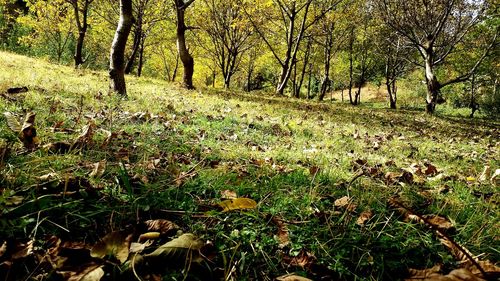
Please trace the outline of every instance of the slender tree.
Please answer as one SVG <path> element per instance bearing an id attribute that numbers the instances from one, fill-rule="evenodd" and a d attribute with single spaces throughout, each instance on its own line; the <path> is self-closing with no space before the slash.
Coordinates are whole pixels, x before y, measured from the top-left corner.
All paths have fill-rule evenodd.
<path id="1" fill-rule="evenodd" d="M 117 93 L 122 96 L 127 96 L 125 80 L 125 61 L 124 54 L 128 36 L 131 30 L 134 20 L 132 10 L 132 0 L 120 0 L 120 16 L 119 21 L 112 44 L 110 54 L 109 74 L 110 76 L 110 90 Z"/>
<path id="2" fill-rule="evenodd" d="M 387 24 L 406 39 L 407 43 L 417 50 L 422 60 L 413 62 L 424 70 L 427 88 L 426 104 L 426 111 L 432 114 L 435 110 L 436 104 L 443 100 L 441 96 L 441 89 L 449 85 L 465 81 L 472 75 L 488 54 L 495 44 L 498 33 L 498 28 L 491 43 L 484 47 L 484 51 L 470 68 L 469 71 L 440 83 L 435 70 L 443 64 L 448 56 L 455 51 L 457 46 L 461 43 L 464 37 L 474 26 L 483 21 L 485 8 L 489 5 L 489 1 L 447 0 L 438 0 L 428 1 L 416 0 L 400 1 L 378 0 L 377 4 Z"/>
<path id="3" fill-rule="evenodd" d="M 194 28 L 193 27 L 187 26 L 185 22 L 185 10 L 196 0 L 189 0 L 185 2 L 182 0 L 173 0 L 176 13 L 177 24 L 176 25 L 177 47 L 180 59 L 182 63 L 184 68 L 183 81 L 183 86 L 188 89 L 194 89 L 193 83 L 194 65 L 194 60 L 188 49 L 186 42 L 186 31 Z"/>
<path id="4" fill-rule="evenodd" d="M 88 18 L 91 4 L 95 0 L 65 0 L 71 4 L 73 8 L 75 21 L 78 31 L 78 35 L 76 44 L 75 49 L 74 57 L 75 67 L 77 68 L 81 65 L 85 63 L 83 56 L 84 41 L 86 36 L 89 25 L 88 24 Z"/>

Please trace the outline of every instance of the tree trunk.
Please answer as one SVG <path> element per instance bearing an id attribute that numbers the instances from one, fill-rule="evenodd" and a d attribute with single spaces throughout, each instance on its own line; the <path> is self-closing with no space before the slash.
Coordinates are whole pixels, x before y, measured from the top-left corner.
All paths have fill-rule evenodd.
<path id="1" fill-rule="evenodd" d="M 133 46 L 132 53 L 129 58 L 126 65 L 125 70 L 125 74 L 129 74 L 132 72 L 136 57 L 140 47 L 141 39 L 142 35 L 142 31 L 138 22 L 137 26 L 134 31 L 134 37 L 133 42 L 134 40 Z"/>
<path id="2" fill-rule="evenodd" d="M 86 27 L 83 29 L 79 30 L 77 42 L 74 56 L 75 66 L 75 68 L 77 68 L 84 63 L 83 56 L 83 50 L 84 40 L 86 33 Z"/>
<path id="3" fill-rule="evenodd" d="M 110 64 L 109 68 L 110 82 L 110 91 L 117 93 L 123 96 L 127 96 L 124 72 L 125 68 L 124 57 L 124 53 L 128 37 L 134 20 L 132 12 L 132 0 L 120 0 L 120 17 L 119 21 L 112 44 L 110 52 Z"/>
<path id="4" fill-rule="evenodd" d="M 387 58 L 385 71 L 386 85 L 387 90 L 391 109 L 396 109 L 396 103 L 397 99 L 396 92 L 396 75 L 394 69 L 391 69 L 391 59 Z"/>
<path id="5" fill-rule="evenodd" d="M 179 64 L 179 55 L 177 52 L 176 57 L 176 61 L 174 69 L 172 75 L 171 81 L 174 82 L 176 78 Z"/>
<path id="6" fill-rule="evenodd" d="M 352 28 L 350 33 L 349 46 L 349 87 L 348 91 L 350 103 L 354 105 L 354 101 L 352 97 L 353 76 L 353 54 L 354 34 L 354 28 Z"/>
<path id="7" fill-rule="evenodd" d="M 427 87 L 426 106 L 426 112 L 432 115 L 435 111 L 436 104 L 437 104 L 441 86 L 433 72 L 433 64 L 432 51 L 427 51 L 425 58 L 425 74 Z"/>
<path id="8" fill-rule="evenodd" d="M 88 21 L 87 21 L 89 6 L 92 1 L 86 0 L 81 10 L 78 5 L 78 1 L 71 2 L 74 9 L 75 18 L 78 30 L 78 36 L 75 49 L 74 58 L 75 64 L 75 68 L 77 68 L 85 62 L 83 58 L 83 53 L 84 41 L 88 27 Z M 83 17 L 84 18 L 80 19 L 80 11 L 81 11 Z"/>
<path id="9" fill-rule="evenodd" d="M 139 59 L 137 72 L 137 76 L 140 77 L 141 77 L 142 73 L 142 71 L 144 63 L 144 46 L 145 42 L 144 42 L 146 38 L 143 36 L 141 40 L 139 51 Z"/>
<path id="10" fill-rule="evenodd" d="M 324 72 L 324 76 L 322 82 L 320 91 L 319 100 L 321 101 L 323 100 L 330 85 L 330 79 L 329 75 L 330 71 L 330 66 L 332 46 L 332 40 L 331 35 L 330 33 L 327 37 L 325 44 L 325 51 Z"/>
<path id="11" fill-rule="evenodd" d="M 185 9 L 188 7 L 185 7 L 183 0 L 176 0 L 177 29 L 176 33 L 177 39 L 177 47 L 180 59 L 182 63 L 184 68 L 183 81 L 183 86 L 188 89 L 194 89 L 193 82 L 194 64 L 194 60 L 190 53 L 187 47 L 186 42 L 185 33 L 187 29 L 185 22 Z"/>
<path id="12" fill-rule="evenodd" d="M 474 117 L 475 112 L 479 109 L 479 105 L 476 103 L 475 90 L 476 85 L 475 80 L 475 74 L 473 74 L 471 78 L 471 96 L 470 103 L 471 113 L 469 117 L 472 118 Z"/>

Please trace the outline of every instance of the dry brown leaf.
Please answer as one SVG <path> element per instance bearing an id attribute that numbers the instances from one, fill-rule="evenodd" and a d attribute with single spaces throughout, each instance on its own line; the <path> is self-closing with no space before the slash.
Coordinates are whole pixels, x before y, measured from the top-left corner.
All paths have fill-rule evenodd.
<path id="1" fill-rule="evenodd" d="M 155 220 L 148 220 L 144 222 L 144 223 L 148 232 L 158 232 L 162 235 L 165 235 L 175 230 L 179 229 L 179 226 L 172 222 L 167 220 L 161 219 L 159 219 Z"/>
<path id="2" fill-rule="evenodd" d="M 288 274 L 286 275 L 280 276 L 275 279 L 278 281 L 311 281 L 313 280 L 305 277 L 304 277 L 293 274 Z"/>
<path id="3" fill-rule="evenodd" d="M 356 222 L 357 224 L 361 226 L 365 224 L 373 215 L 372 211 L 368 210 L 361 213 Z"/>
<path id="4" fill-rule="evenodd" d="M 30 112 L 26 114 L 25 119 L 20 131 L 19 138 L 22 142 L 25 148 L 29 149 L 33 149 L 37 147 L 39 143 L 37 136 L 36 128 L 34 126 L 35 119 L 36 115 L 34 112 Z"/>
<path id="5" fill-rule="evenodd" d="M 7 241 L 4 241 L 0 247 L 0 258 L 4 255 L 7 249 Z"/>
<path id="6" fill-rule="evenodd" d="M 102 240 L 94 245 L 91 250 L 91 256 L 97 258 L 103 258 L 107 256 L 115 256 L 122 264 L 127 260 L 129 253 L 129 247 L 130 243 L 131 235 L 119 231 L 115 231 L 106 235 Z"/>
<path id="7" fill-rule="evenodd" d="M 91 120 L 90 120 L 88 124 L 84 127 L 82 129 L 80 134 L 73 143 L 72 148 L 81 148 L 91 144 L 92 142 L 92 138 L 93 138 L 96 127 L 95 121 Z"/>
<path id="8" fill-rule="evenodd" d="M 500 267 L 488 260 L 484 261 L 477 261 L 478 264 L 486 274 L 491 275 L 490 277 L 494 277 L 499 278 L 500 276 Z M 468 261 L 467 262 L 461 265 L 461 266 L 465 268 L 475 275 L 482 277 L 484 277 L 478 268 L 472 262 Z"/>
<path id="9" fill-rule="evenodd" d="M 279 242 L 278 248 L 283 248 L 290 244 L 289 235 L 289 233 L 287 225 L 283 220 L 282 218 L 275 216 L 271 219 L 276 225 L 278 229 L 277 235 L 277 239 Z"/>
<path id="10" fill-rule="evenodd" d="M 104 159 L 100 161 L 93 164 L 93 169 L 89 176 L 93 178 L 100 178 L 104 173 L 106 169 L 106 159 Z"/>
<path id="11" fill-rule="evenodd" d="M 221 192 L 221 198 L 224 199 L 236 199 L 237 197 L 237 193 L 235 191 L 229 190 L 224 190 L 222 191 Z"/>
<path id="12" fill-rule="evenodd" d="M 423 270 L 410 270 L 410 274 L 411 272 L 418 274 L 403 280 L 408 281 L 456 281 L 486 281 L 476 276 L 466 269 L 457 269 L 452 271 L 447 275 L 443 275 L 439 273 L 440 268 L 436 268 L 439 266 L 432 267 L 434 268 Z"/>
<path id="13" fill-rule="evenodd" d="M 342 208 L 347 206 L 350 202 L 351 201 L 349 197 L 347 196 L 343 196 L 345 197 L 340 198 L 336 200 L 335 199 L 334 206 L 337 207 Z"/>
<path id="14" fill-rule="evenodd" d="M 416 269 L 409 269 L 409 275 L 412 276 L 408 279 L 405 280 L 411 280 L 422 279 L 430 277 L 436 275 L 436 274 L 440 275 L 439 273 L 441 270 L 441 266 L 439 263 L 431 268 L 423 269 L 422 270 Z"/>
<path id="15" fill-rule="evenodd" d="M 71 149 L 72 145 L 67 142 L 66 142 L 60 141 L 62 142 L 56 142 L 47 144 L 42 147 L 47 150 L 49 153 L 56 154 L 63 154 L 69 152 Z"/>
<path id="16" fill-rule="evenodd" d="M 283 257 L 283 261 L 290 266 L 295 266 L 303 268 L 308 268 L 316 261 L 316 257 L 312 254 L 303 250 L 301 250 L 299 254 L 297 256 L 293 257 L 287 256 Z"/>
<path id="17" fill-rule="evenodd" d="M 18 134 L 22 131 L 21 130 L 22 127 L 17 118 L 13 113 L 9 112 L 4 112 L 3 114 L 6 119 L 7 123 L 7 125 L 11 130 L 17 134 Z"/>
<path id="18" fill-rule="evenodd" d="M 75 271 L 58 271 L 59 275 L 60 273 L 64 279 L 68 281 L 99 281 L 103 277 L 105 273 L 102 266 L 94 263 L 89 263 L 91 264 L 86 264 L 82 266 L 84 268 L 79 268 L 79 270 Z"/>
<path id="19" fill-rule="evenodd" d="M 251 209 L 255 209 L 257 205 L 257 204 L 254 200 L 247 198 L 234 198 L 236 199 L 225 200 L 217 204 L 224 210 L 221 211 L 226 212 L 233 210 Z"/>
<path id="20" fill-rule="evenodd" d="M 30 255 L 33 254 L 33 245 L 34 241 L 32 240 L 31 240 L 26 243 L 21 243 L 17 244 L 11 256 L 12 260 L 20 259 L 25 258 Z"/>
<path id="21" fill-rule="evenodd" d="M 423 215 L 422 217 L 425 219 L 431 224 L 437 228 L 444 231 L 449 230 L 454 228 L 454 226 L 452 222 L 448 219 L 437 215 Z"/>
<path id="22" fill-rule="evenodd" d="M 480 182 L 484 182 L 491 178 L 491 167 L 489 165 L 485 165 L 487 166 L 484 166 L 484 170 L 483 171 L 478 179 Z"/>
<path id="23" fill-rule="evenodd" d="M 427 176 L 432 176 L 430 177 L 437 175 L 439 173 L 436 167 L 430 163 L 427 163 L 423 165 L 427 166 L 426 167 L 424 174 Z"/>

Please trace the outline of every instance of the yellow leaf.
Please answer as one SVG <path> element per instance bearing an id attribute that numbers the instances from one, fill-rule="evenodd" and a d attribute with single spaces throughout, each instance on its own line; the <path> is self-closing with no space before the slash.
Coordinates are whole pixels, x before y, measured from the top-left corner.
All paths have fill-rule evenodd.
<path id="1" fill-rule="evenodd" d="M 476 180 L 476 178 L 471 176 L 470 176 L 465 179 L 469 182 L 475 182 Z"/>
<path id="2" fill-rule="evenodd" d="M 233 210 L 249 209 L 253 209 L 256 208 L 257 204 L 254 200 L 247 198 L 234 198 L 236 199 L 232 199 L 221 201 L 223 202 L 218 203 L 219 206 L 223 208 L 222 212 L 227 212 Z"/>

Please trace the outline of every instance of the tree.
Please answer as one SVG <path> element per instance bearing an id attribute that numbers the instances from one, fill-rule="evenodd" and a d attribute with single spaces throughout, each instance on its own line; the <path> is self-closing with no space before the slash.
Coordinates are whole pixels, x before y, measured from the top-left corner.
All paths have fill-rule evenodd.
<path id="1" fill-rule="evenodd" d="M 436 0 L 430 1 L 416 0 L 400 1 L 378 0 L 378 6 L 386 23 L 394 30 L 406 39 L 407 43 L 417 50 L 423 62 L 413 61 L 424 70 L 427 88 L 426 104 L 426 111 L 432 114 L 435 110 L 436 105 L 441 99 L 441 89 L 449 85 L 465 81 L 470 77 L 485 58 L 495 43 L 491 43 L 483 47 L 483 53 L 467 71 L 443 82 L 439 81 L 436 75 L 436 69 L 444 64 L 447 57 L 453 53 L 464 37 L 473 27 L 484 20 L 484 11 L 488 5 L 488 1 L 446 0 Z M 495 42 L 498 32 L 498 28 L 492 41 Z"/>
<path id="2" fill-rule="evenodd" d="M 157 24 L 167 19 L 168 13 L 166 6 L 161 0 L 138 0 L 133 3 L 134 16 L 135 20 L 133 27 L 133 42 L 132 51 L 127 61 L 125 71 L 126 75 L 131 73 L 135 65 L 137 65 L 137 76 L 141 77 L 142 70 L 144 63 L 144 52 L 146 45 L 146 40 L 152 33 Z M 153 34 L 157 36 L 161 34 Z M 156 45 L 161 43 L 156 42 Z"/>
<path id="3" fill-rule="evenodd" d="M 78 32 L 77 42 L 75 48 L 74 59 L 76 69 L 86 61 L 83 58 L 83 50 L 84 42 L 88 27 L 88 18 L 90 6 L 94 0 L 65 0 L 72 5 L 74 12 L 74 17 L 76 24 Z"/>
<path id="4" fill-rule="evenodd" d="M 194 89 L 193 82 L 194 64 L 194 60 L 187 47 L 185 34 L 187 30 L 193 29 L 193 27 L 187 26 L 185 22 L 185 10 L 196 0 L 189 0 L 185 3 L 184 0 L 173 0 L 176 13 L 177 24 L 176 25 L 177 47 L 180 59 L 182 63 L 184 68 L 183 81 L 183 86 L 188 89 Z"/>
<path id="5" fill-rule="evenodd" d="M 266 24 L 258 24 L 256 20 L 251 18 L 250 19 L 259 35 L 263 40 L 280 66 L 281 70 L 276 87 L 276 94 L 283 95 L 297 60 L 297 55 L 305 33 L 309 29 L 321 19 L 329 12 L 334 9 L 340 1 L 324 1 L 304 0 L 300 1 L 278 0 L 273 0 L 275 9 L 273 13 L 266 13 L 263 8 L 260 12 L 266 17 Z M 272 38 L 285 43 L 284 54 L 280 54 L 279 44 L 272 44 L 269 35 L 276 32 L 283 38 Z M 262 26 L 271 26 L 278 27 L 278 30 L 265 32 Z M 315 11 L 313 15 L 310 14 L 313 4 L 317 4 L 318 10 Z"/>
<path id="6" fill-rule="evenodd" d="M 224 0 L 202 0 L 204 5 L 198 21 L 198 24 L 208 36 L 210 43 L 210 47 L 203 43 L 202 46 L 211 56 L 222 73 L 224 80 L 224 87 L 229 89 L 232 76 L 235 74 L 239 67 L 244 53 L 252 47 L 251 37 L 253 34 L 253 28 L 249 21 L 244 16 L 243 11 L 249 3 L 244 1 L 238 1 L 236 2 Z M 202 42 L 201 37 L 198 41 Z"/>
<path id="7" fill-rule="evenodd" d="M 31 47 L 38 47 L 55 57 L 59 64 L 66 50 L 72 36 L 74 29 L 73 20 L 69 11 L 71 7 L 65 0 L 43 1 L 30 0 L 26 3 L 29 9 L 29 13 L 23 16 L 18 17 L 17 21 L 22 24 L 29 27 L 33 30 L 33 34 L 30 34 L 21 38 L 21 41 Z"/>
<path id="8" fill-rule="evenodd" d="M 110 90 L 117 93 L 122 96 L 127 96 L 125 80 L 125 63 L 124 54 L 128 36 L 131 30 L 134 20 L 132 12 L 132 0 L 120 0 L 120 16 L 119 21 L 112 44 L 110 54 L 109 74 L 110 76 Z"/>

